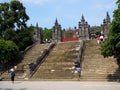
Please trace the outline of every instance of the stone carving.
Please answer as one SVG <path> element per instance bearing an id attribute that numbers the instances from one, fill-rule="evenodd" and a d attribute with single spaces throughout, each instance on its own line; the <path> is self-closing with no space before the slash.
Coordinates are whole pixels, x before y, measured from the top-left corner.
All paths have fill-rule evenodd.
<path id="1" fill-rule="evenodd" d="M 33 38 L 34 38 L 34 42 L 38 42 L 42 43 L 43 42 L 42 37 L 42 36 L 41 32 L 42 28 L 39 28 L 38 23 L 36 23 L 36 26 Z"/>
<path id="2" fill-rule="evenodd" d="M 53 35 L 52 36 L 53 42 L 61 42 L 62 38 L 61 26 L 58 22 L 56 18 L 55 25 L 53 27 Z"/>
<path id="3" fill-rule="evenodd" d="M 88 22 L 86 22 L 83 15 L 82 16 L 81 22 L 78 23 L 79 35 L 80 39 L 89 40 L 90 38 L 90 25 L 88 25 Z"/>
<path id="4" fill-rule="evenodd" d="M 103 24 L 101 24 L 101 34 L 103 34 L 106 38 L 108 34 L 108 28 L 111 22 L 110 21 L 110 17 L 108 12 L 107 11 L 106 17 L 103 21 Z"/>

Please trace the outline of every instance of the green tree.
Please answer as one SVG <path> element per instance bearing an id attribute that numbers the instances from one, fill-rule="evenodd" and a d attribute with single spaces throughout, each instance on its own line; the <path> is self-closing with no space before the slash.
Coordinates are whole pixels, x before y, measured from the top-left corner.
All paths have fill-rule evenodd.
<path id="1" fill-rule="evenodd" d="M 29 19 L 29 17 L 26 13 L 26 9 L 23 5 L 22 3 L 21 3 L 17 0 L 12 0 L 10 3 L 10 7 L 12 14 L 13 12 L 14 23 L 14 27 L 20 29 L 23 27 L 26 27 L 26 23 Z"/>
<path id="2" fill-rule="evenodd" d="M 28 19 L 29 21 L 29 17 L 26 13 L 26 10 L 22 3 L 19 3 L 21 2 L 17 0 L 13 0 L 9 3 L 0 3 L 0 36 L 4 38 L 6 40 L 10 40 L 14 42 L 19 48 L 20 50 L 24 50 L 27 46 L 32 44 L 32 32 L 33 32 L 31 27 L 27 27 L 26 23 L 27 21 Z"/>
<path id="3" fill-rule="evenodd" d="M 17 30 L 17 29 L 21 30 L 22 28 L 26 27 L 26 23 L 28 19 L 29 21 L 29 16 L 27 15 L 25 10 L 26 10 L 22 3 L 21 3 L 17 0 L 13 0 L 9 3 L 4 2 L 6 3 L 0 3 L 0 35 L 3 36 L 4 36 L 4 33 L 9 29 Z"/>
<path id="4" fill-rule="evenodd" d="M 119 0 L 115 3 L 118 5 L 118 8 L 115 10 L 114 11 L 113 19 L 111 24 L 109 28 L 109 33 L 107 41 L 103 44 L 101 46 L 101 52 L 104 57 L 114 56 L 117 60 L 117 62 L 120 68 L 120 0 Z"/>
<path id="5" fill-rule="evenodd" d="M 0 63 L 6 63 L 14 59 L 17 54 L 18 54 L 19 50 L 18 46 L 16 46 L 16 44 L 11 41 L 5 41 L 4 39 L 0 39 Z"/>
<path id="6" fill-rule="evenodd" d="M 4 37 L 5 40 L 10 40 L 14 42 L 19 48 L 21 50 L 23 50 L 28 46 L 32 44 L 33 44 L 33 38 L 32 40 L 33 32 L 32 34 L 33 30 L 30 26 L 29 28 L 25 28 L 22 30 L 13 31 L 12 28 L 10 31 L 10 29 L 5 32 Z"/>
<path id="7" fill-rule="evenodd" d="M 96 33 L 95 33 L 97 36 L 100 35 L 101 27 L 100 26 L 96 26 Z"/>
<path id="8" fill-rule="evenodd" d="M 22 30 L 18 30 L 17 33 L 18 37 L 16 41 L 18 40 L 20 42 L 16 43 L 19 47 L 21 51 L 22 50 L 23 50 L 28 46 L 32 44 L 33 44 L 33 38 L 32 40 L 33 33 L 32 32 L 32 28 L 26 28 Z"/>
<path id="9" fill-rule="evenodd" d="M 43 28 L 45 29 L 42 30 L 43 36 L 43 40 L 48 39 L 49 41 L 52 37 L 52 29 Z"/>
<path id="10" fill-rule="evenodd" d="M 16 42 L 16 46 L 20 41 L 19 40 L 19 37 L 16 32 L 18 31 L 12 31 L 14 30 L 10 29 L 6 31 L 4 35 L 4 39 L 6 40 L 10 40 L 14 42 L 15 44 Z"/>

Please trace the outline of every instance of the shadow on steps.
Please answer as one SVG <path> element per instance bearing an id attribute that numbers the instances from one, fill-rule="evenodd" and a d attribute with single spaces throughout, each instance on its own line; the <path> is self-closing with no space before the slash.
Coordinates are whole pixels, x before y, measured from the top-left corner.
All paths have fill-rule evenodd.
<path id="1" fill-rule="evenodd" d="M 108 81 L 115 82 L 120 82 L 120 68 L 119 68 L 113 73 L 115 74 L 109 74 L 107 78 L 108 78 Z"/>

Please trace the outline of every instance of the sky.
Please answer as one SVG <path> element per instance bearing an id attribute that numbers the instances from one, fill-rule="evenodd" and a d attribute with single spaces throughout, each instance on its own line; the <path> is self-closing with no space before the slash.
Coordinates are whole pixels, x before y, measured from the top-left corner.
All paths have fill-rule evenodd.
<path id="1" fill-rule="evenodd" d="M 61 26 L 61 27 L 66 29 L 69 28 L 74 28 L 76 26 L 78 29 L 78 22 L 81 21 L 81 20 L 82 14 L 90 26 L 99 26 L 103 23 L 103 19 L 106 18 L 106 12 L 108 12 L 110 16 L 110 17 L 112 21 L 113 11 L 118 8 L 117 7 L 116 2 L 118 0 L 19 0 L 22 4 L 23 2 L 23 6 L 26 7 L 26 12 L 27 14 L 30 18 L 27 23 L 28 26 L 32 25 L 31 24 L 35 26 L 37 22 L 39 26 L 40 27 L 45 28 L 51 28 L 55 25 L 54 24 L 57 17 L 58 22 Z M 0 4 L 2 2 L 9 2 L 12 0 L 0 0 Z"/>

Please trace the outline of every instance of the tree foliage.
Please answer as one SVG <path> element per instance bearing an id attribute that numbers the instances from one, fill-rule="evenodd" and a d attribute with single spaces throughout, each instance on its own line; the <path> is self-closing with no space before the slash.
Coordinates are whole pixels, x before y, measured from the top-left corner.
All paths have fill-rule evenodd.
<path id="1" fill-rule="evenodd" d="M 26 25 L 27 20 L 29 20 L 29 16 L 27 15 L 25 10 L 26 10 L 22 3 L 21 3 L 17 0 L 13 0 L 9 3 L 5 2 L 6 3 L 0 3 L 0 32 L 1 36 L 4 36 L 5 31 L 9 29 L 11 29 L 15 30 L 20 29 L 27 26 Z"/>
<path id="2" fill-rule="evenodd" d="M 106 56 L 104 57 L 114 56 L 114 57 L 118 59 L 116 60 L 120 60 L 120 0 L 117 1 L 118 8 L 115 10 L 114 11 L 113 19 L 111 24 L 109 28 L 109 33 L 107 41 L 102 45 L 101 46 L 101 51 L 102 55 Z"/>
<path id="3" fill-rule="evenodd" d="M 42 30 L 43 38 L 44 42 L 45 40 L 46 39 L 50 40 L 52 37 L 52 29 L 50 29 L 45 28 Z"/>
<path id="4" fill-rule="evenodd" d="M 27 25 L 26 24 L 29 19 L 29 17 L 26 13 L 26 9 L 20 1 L 16 0 L 11 0 L 11 2 L 10 3 L 4 2 L 6 3 L 0 3 L 0 38 L 2 38 L 2 40 L 0 40 L 0 61 L 1 63 L 5 63 L 11 61 L 16 55 L 19 51 L 20 50 L 24 50 L 25 48 L 33 43 L 32 38 L 32 33 L 33 29 L 31 27 L 27 27 Z"/>
<path id="5" fill-rule="evenodd" d="M 32 39 L 33 33 L 32 33 L 32 28 L 26 28 L 22 30 L 19 30 L 16 32 L 17 33 L 17 36 L 18 38 L 14 39 L 17 40 L 15 42 L 19 46 L 20 50 L 24 50 L 28 46 L 32 44 L 33 44 L 33 39 Z M 19 41 L 19 42 L 18 41 Z M 18 43 L 17 42 L 18 42 Z"/>
<path id="6" fill-rule="evenodd" d="M 4 37 L 5 40 L 10 40 L 14 42 L 19 48 L 21 50 L 23 50 L 28 46 L 32 44 L 33 44 L 33 39 L 32 41 L 33 32 L 32 34 L 33 30 L 32 32 L 33 29 L 29 27 L 30 28 L 25 28 L 22 30 L 13 31 L 12 28 L 10 31 L 10 29 L 5 32 Z"/>
<path id="7" fill-rule="evenodd" d="M 18 54 L 19 50 L 18 46 L 16 46 L 16 44 L 14 42 L 10 41 L 5 41 L 4 39 L 0 39 L 0 63 L 5 63 L 12 60 L 13 58 L 14 60 L 14 57 Z"/>
<path id="8" fill-rule="evenodd" d="M 21 2 L 17 0 L 13 0 L 9 3 L 0 3 L 0 33 L 1 37 L 5 39 L 6 40 L 10 40 L 14 42 L 19 48 L 20 50 L 24 50 L 27 46 L 32 44 L 32 32 L 31 27 L 28 28 L 26 24 L 27 20 L 29 20 L 29 16 L 26 14 L 26 10 L 22 3 L 19 3 Z"/>

